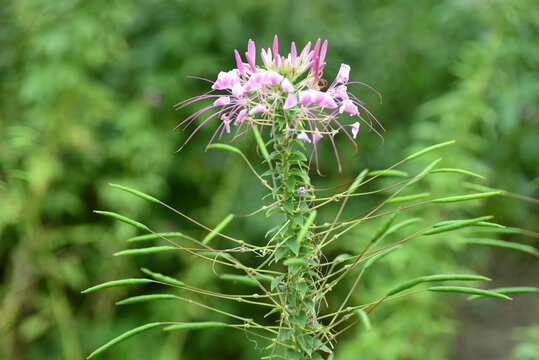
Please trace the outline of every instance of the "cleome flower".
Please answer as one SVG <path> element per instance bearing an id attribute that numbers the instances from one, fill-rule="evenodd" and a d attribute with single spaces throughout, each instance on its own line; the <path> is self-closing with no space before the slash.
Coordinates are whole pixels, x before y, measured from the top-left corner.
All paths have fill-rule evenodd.
<path id="1" fill-rule="evenodd" d="M 202 126 L 214 119 L 220 123 L 208 145 L 212 143 L 216 136 L 232 132 L 231 123 L 234 127 L 234 139 L 244 134 L 256 125 L 262 129 L 269 128 L 275 136 L 275 131 L 286 131 L 289 139 L 296 139 L 313 145 L 313 152 L 317 161 L 316 143 L 325 138 L 329 139 L 335 152 L 340 171 L 339 155 L 334 140 L 335 135 L 342 132 L 355 144 L 361 122 L 380 135 L 374 127 L 373 120 L 383 129 L 381 125 L 360 100 L 348 91 L 347 86 L 351 84 L 366 85 L 361 82 L 349 82 L 350 66 L 343 63 L 334 81 L 328 86 L 328 82 L 323 78 L 324 62 L 327 50 L 327 41 L 317 40 L 312 50 L 310 41 L 299 54 L 293 41 L 287 57 L 280 55 L 278 37 L 275 36 L 272 48 L 261 49 L 262 66 L 256 66 L 256 47 L 253 41 L 249 40 L 244 62 L 238 51 L 234 50 L 237 67 L 227 72 L 220 72 L 215 81 L 210 81 L 212 90 L 207 93 L 176 104 L 174 108 L 179 109 L 202 100 L 211 99 L 212 103 L 191 115 L 177 126 L 187 128 L 200 116 L 210 110 L 215 110 L 212 114 L 206 117 L 192 132 L 180 149 L 187 143 Z M 275 119 L 280 116 L 286 118 L 286 129 L 276 130 Z M 346 112 L 349 116 L 340 121 L 339 116 Z"/>

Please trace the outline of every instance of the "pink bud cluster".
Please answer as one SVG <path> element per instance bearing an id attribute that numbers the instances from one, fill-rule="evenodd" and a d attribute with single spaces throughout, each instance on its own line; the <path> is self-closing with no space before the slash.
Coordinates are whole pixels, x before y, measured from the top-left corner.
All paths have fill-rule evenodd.
<path id="1" fill-rule="evenodd" d="M 244 55 L 247 62 L 243 62 L 240 53 L 235 49 L 237 68 L 226 72 L 220 72 L 216 81 L 212 82 L 212 92 L 187 100 L 176 105 L 178 109 L 203 99 L 213 99 L 213 103 L 188 117 L 180 124 L 186 127 L 207 110 L 214 109 L 214 113 L 201 122 L 189 137 L 186 142 L 206 123 L 213 118 L 220 118 L 221 124 L 210 141 L 210 144 L 217 134 L 230 133 L 232 123 L 236 128 L 235 138 L 252 128 L 254 124 L 275 130 L 274 121 L 276 116 L 285 116 L 289 125 L 286 131 L 292 131 L 295 138 L 306 143 L 312 143 L 316 154 L 316 145 L 325 135 L 329 138 L 338 157 L 333 137 L 342 130 L 351 140 L 356 139 L 361 121 L 377 133 L 372 124 L 374 117 L 356 97 L 347 91 L 347 85 L 358 82 L 349 82 L 350 66 L 343 63 L 334 81 L 324 92 L 323 88 L 328 84 L 323 78 L 324 61 L 327 49 L 327 40 L 322 43 L 319 38 L 312 50 L 310 41 L 298 55 L 294 42 L 290 45 L 290 52 L 286 57 L 279 54 L 278 38 L 275 36 L 272 48 L 262 49 L 261 54 L 263 68 L 256 65 L 256 47 L 253 41 L 249 39 L 248 50 Z M 348 123 L 339 123 L 338 116 L 345 113 L 356 119 Z M 214 94 L 214 91 L 224 91 L 226 94 Z"/>

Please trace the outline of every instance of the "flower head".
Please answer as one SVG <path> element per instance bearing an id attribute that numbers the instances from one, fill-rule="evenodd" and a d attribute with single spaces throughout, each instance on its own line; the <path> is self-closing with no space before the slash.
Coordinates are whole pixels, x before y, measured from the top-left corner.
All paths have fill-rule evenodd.
<path id="1" fill-rule="evenodd" d="M 231 131 L 230 124 L 236 127 L 234 138 L 243 134 L 256 124 L 261 128 L 268 128 L 274 136 L 276 131 L 291 132 L 290 141 L 299 140 L 313 145 L 313 153 L 317 156 L 316 145 L 323 138 L 331 140 L 338 161 L 338 155 L 334 141 L 334 135 L 343 130 L 352 141 L 358 134 L 360 121 L 364 123 L 372 130 L 379 134 L 373 126 L 373 120 L 381 127 L 375 118 L 355 96 L 348 91 L 347 86 L 358 82 L 349 82 L 350 66 L 342 63 L 336 78 L 325 91 L 324 87 L 329 83 L 323 78 L 327 48 L 327 41 L 317 40 L 312 50 L 310 41 L 298 55 L 295 43 L 291 44 L 289 53 L 285 56 L 280 54 L 278 37 L 275 36 L 272 47 L 260 51 L 263 66 L 256 66 L 256 47 L 253 41 L 249 40 L 244 63 L 239 52 L 234 50 L 237 67 L 227 72 L 221 71 L 212 83 L 212 91 L 177 104 L 177 109 L 204 99 L 213 99 L 213 103 L 190 116 L 178 125 L 187 127 L 197 118 L 208 110 L 215 110 L 191 134 L 185 143 L 205 124 L 215 117 L 221 118 L 222 122 L 210 143 L 220 130 L 220 136 Z M 342 124 L 338 118 L 344 111 L 358 121 Z M 284 119 L 286 126 L 275 126 L 277 119 Z"/>

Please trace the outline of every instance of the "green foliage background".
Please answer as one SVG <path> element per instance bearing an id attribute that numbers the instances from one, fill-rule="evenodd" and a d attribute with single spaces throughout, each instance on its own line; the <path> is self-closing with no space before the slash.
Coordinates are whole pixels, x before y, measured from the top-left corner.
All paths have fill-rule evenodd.
<path id="1" fill-rule="evenodd" d="M 383 105 L 369 90 L 358 88 L 357 93 L 387 128 L 383 147 L 377 137 L 360 131 L 358 154 L 352 154 L 351 145 L 341 144 L 344 172 L 338 175 L 331 152 L 321 160 L 323 171 L 329 176 L 319 181 L 330 186 L 352 179 L 362 168 L 384 169 L 421 147 L 455 138 L 458 144 L 443 153 L 445 163 L 487 175 L 488 185 L 528 196 L 537 196 L 539 160 L 539 6 L 534 0 L 416 1 L 336 1 L 330 0 L 132 1 L 19 0 L 6 2 L 0 11 L 0 309 L 0 348 L 4 359 L 81 359 L 102 343 L 126 330 L 150 321 L 206 319 L 209 315 L 199 309 L 173 303 L 117 308 L 113 301 L 151 289 L 113 289 L 82 297 L 79 291 L 99 282 L 137 275 L 140 266 L 175 275 L 189 283 L 219 288 L 210 269 L 185 255 L 159 255 L 135 259 L 113 258 L 111 254 L 127 247 L 123 240 L 136 234 L 132 228 L 95 216 L 91 210 L 106 209 L 123 213 L 161 231 L 185 231 L 195 236 L 204 234 L 189 222 L 107 187 L 108 182 L 120 183 L 151 194 L 209 225 L 215 225 L 230 211 L 245 213 L 255 209 L 262 193 L 237 157 L 202 151 L 214 130 L 207 124 L 181 153 L 175 153 L 188 133 L 171 130 L 195 108 L 174 112 L 172 104 L 207 91 L 207 83 L 186 77 L 191 75 L 214 79 L 219 71 L 234 68 L 233 48 L 243 52 L 250 37 L 260 46 L 269 47 L 275 33 L 283 45 L 293 41 L 300 46 L 319 37 L 329 40 L 326 75 L 331 80 L 342 62 L 352 65 L 351 78 L 371 85 L 383 94 Z M 465 330 L 458 322 L 464 307 L 439 296 L 423 295 L 378 309 L 373 315 L 374 332 L 366 333 L 360 326 L 343 339 L 334 359 L 422 359 L 465 358 L 459 349 L 467 343 L 457 336 Z M 362 286 L 355 300 L 369 302 L 394 284 L 417 275 L 472 268 L 485 274 L 492 263 L 508 263 L 521 270 L 517 279 L 503 275 L 500 285 L 537 285 L 537 262 L 509 254 L 469 251 L 441 240 L 428 244 L 413 244 L 400 257 L 388 258 Z M 100 358 L 213 359 L 251 359 L 260 354 L 242 332 L 214 331 L 194 334 L 162 334 L 155 330 L 119 346 Z M 513 200 L 490 200 L 474 204 L 471 212 L 495 214 L 498 222 L 538 231 L 537 207 Z M 230 227 L 231 232 L 262 238 L 267 228 L 263 218 L 253 218 Z M 459 177 L 441 175 L 425 185 L 432 192 L 458 189 Z M 356 239 L 341 247 L 355 250 L 376 224 L 360 229 Z M 522 343 L 514 359 L 538 359 Z M 534 343 L 538 333 L 532 329 L 519 338 Z M 221 305 L 232 311 L 255 311 L 227 303 Z M 433 212 L 432 219 L 457 212 Z M 530 315 L 539 315 L 536 303 Z M 248 152 L 249 143 L 238 145 Z"/>

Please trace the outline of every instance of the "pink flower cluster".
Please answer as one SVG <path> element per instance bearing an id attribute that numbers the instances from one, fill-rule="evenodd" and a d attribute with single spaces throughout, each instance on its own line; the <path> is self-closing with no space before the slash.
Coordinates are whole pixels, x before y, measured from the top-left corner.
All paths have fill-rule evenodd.
<path id="1" fill-rule="evenodd" d="M 203 126 L 212 119 L 217 118 L 221 120 L 221 124 L 210 141 L 211 144 L 217 134 L 230 133 L 232 123 L 236 129 L 234 139 L 251 129 L 255 123 L 262 128 L 267 127 L 275 131 L 274 121 L 277 116 L 285 117 L 288 125 L 286 131 L 292 131 L 295 138 L 306 143 L 312 143 L 316 155 L 316 145 L 325 135 L 330 139 L 338 159 L 338 155 L 333 137 L 342 130 L 352 141 L 357 137 L 361 121 L 376 132 L 371 121 L 376 119 L 355 96 L 347 91 L 347 85 L 359 82 L 349 82 L 350 65 L 342 64 L 335 80 L 324 92 L 323 88 L 328 84 L 323 78 L 324 61 L 327 49 L 327 41 L 317 41 L 312 50 L 310 41 L 298 55 L 294 42 L 291 44 L 290 53 L 285 57 L 279 54 L 278 38 L 275 36 L 272 49 L 262 49 L 261 54 L 263 67 L 256 66 L 256 49 L 254 41 L 249 41 L 244 63 L 239 52 L 235 50 L 237 68 L 226 72 L 220 72 L 216 81 L 212 82 L 212 91 L 177 104 L 177 109 L 204 99 L 213 99 L 212 104 L 205 107 L 190 116 L 178 125 L 186 127 L 207 110 L 213 109 L 217 110 L 201 122 L 188 138 L 185 143 Z M 338 116 L 345 113 L 356 119 L 344 124 L 338 121 Z M 224 91 L 226 94 L 214 94 L 215 91 Z"/>

